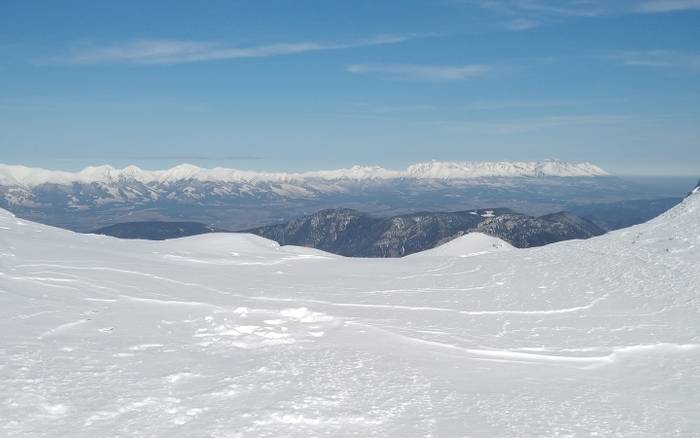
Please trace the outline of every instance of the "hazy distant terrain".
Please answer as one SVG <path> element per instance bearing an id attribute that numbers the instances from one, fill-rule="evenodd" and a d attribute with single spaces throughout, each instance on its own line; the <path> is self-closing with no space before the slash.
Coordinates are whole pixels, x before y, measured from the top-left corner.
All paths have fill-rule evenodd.
<path id="1" fill-rule="evenodd" d="M 653 180 L 633 181 L 611 176 L 595 165 L 545 161 L 541 162 L 444 163 L 436 162 L 418 164 L 401 171 L 365 167 L 295 174 L 250 172 L 227 169 L 204 169 L 186 165 L 163 171 L 144 171 L 135 167 L 116 169 L 106 166 L 90 168 L 78 173 L 61 172 L 17 166 L 0 166 L 0 205 L 21 217 L 78 231 L 89 231 L 123 222 L 146 221 L 200 222 L 216 229 L 239 230 L 284 222 L 328 208 L 350 208 L 381 216 L 428 211 L 458 211 L 472 209 L 505 207 L 525 214 L 540 215 L 566 210 L 588 218 L 604 228 L 612 228 L 649 219 L 671 204 L 657 199 L 684 196 L 691 181 L 665 179 L 659 184 Z M 621 208 L 608 208 L 599 206 L 634 200 L 636 204 L 618 204 Z"/>
<path id="2" fill-rule="evenodd" d="M 616 202 L 572 205 L 568 206 L 569 211 L 591 221 L 602 228 L 608 230 L 613 230 L 627 227 L 641 223 L 651 219 L 666 211 L 681 202 L 682 198 L 677 198 L 665 198 L 646 200 L 625 200 Z"/>

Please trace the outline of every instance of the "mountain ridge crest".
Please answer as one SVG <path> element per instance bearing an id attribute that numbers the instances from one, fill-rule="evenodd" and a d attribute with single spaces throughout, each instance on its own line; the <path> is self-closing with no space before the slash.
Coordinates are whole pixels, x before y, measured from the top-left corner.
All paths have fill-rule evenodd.
<path id="1" fill-rule="evenodd" d="M 300 172 L 267 172 L 218 167 L 212 168 L 203 168 L 190 164 L 181 164 L 165 170 L 144 170 L 134 165 L 119 169 L 109 165 L 91 166 L 77 172 L 71 172 L 15 165 L 0 164 L 0 185 L 31 187 L 46 184 L 69 185 L 73 183 L 117 183 L 121 181 L 137 181 L 143 183 L 152 183 L 165 184 L 177 181 L 193 180 L 215 182 L 288 182 L 310 180 L 362 180 L 385 179 L 464 179 L 496 177 L 585 177 L 610 176 L 607 172 L 597 165 L 587 162 L 578 163 L 555 160 L 541 161 L 467 161 L 461 162 L 433 161 L 412 164 L 403 170 L 392 170 L 377 166 L 364 166 L 356 165 L 349 168 Z"/>

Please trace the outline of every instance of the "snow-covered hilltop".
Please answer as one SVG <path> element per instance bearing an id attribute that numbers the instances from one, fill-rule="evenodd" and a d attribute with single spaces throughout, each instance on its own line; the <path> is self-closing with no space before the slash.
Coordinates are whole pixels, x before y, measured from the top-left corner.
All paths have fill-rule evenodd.
<path id="1" fill-rule="evenodd" d="M 107 165 L 87 168 L 75 173 L 14 165 L 0 165 L 0 185 L 11 186 L 33 187 L 41 184 L 108 183 L 129 180 L 145 183 L 164 183 L 189 180 L 216 182 L 288 182 L 308 180 L 336 180 L 345 179 L 356 180 L 410 178 L 421 179 L 461 179 L 495 177 L 588 177 L 608 175 L 602 168 L 589 163 L 570 163 L 552 160 L 537 162 L 439 162 L 435 161 L 411 165 L 405 170 L 390 170 L 375 166 L 355 166 L 345 169 L 291 173 L 261 172 L 222 168 L 205 169 L 185 163 L 166 170 L 147 171 L 132 165 L 119 170 Z"/>
<path id="2" fill-rule="evenodd" d="M 502 242 L 483 236 L 466 236 L 428 254 L 398 259 L 349 259 L 307 248 L 283 247 L 255 235 L 211 234 L 162 242 L 130 241 L 74 233 L 21 220 L 0 209 L 0 437 L 104 437 L 108 436 L 231 437 L 381 436 L 386 437 L 537 437 L 572 436 L 639 437 L 696 437 L 700 435 L 700 246 L 700 193 L 650 222 L 588 240 L 565 242 L 535 249 L 507 249 Z"/>

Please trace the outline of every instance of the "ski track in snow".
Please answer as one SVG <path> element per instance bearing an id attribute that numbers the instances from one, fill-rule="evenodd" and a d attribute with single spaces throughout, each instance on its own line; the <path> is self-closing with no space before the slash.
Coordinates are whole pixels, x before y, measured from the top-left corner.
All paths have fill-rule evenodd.
<path id="1" fill-rule="evenodd" d="M 213 437 L 344 436 L 508 437 L 519 436 L 693 437 L 700 435 L 700 290 L 700 236 L 700 197 L 694 197 L 655 221 L 588 241 L 571 242 L 530 250 L 515 250 L 469 257 L 437 256 L 387 260 L 346 259 L 297 248 L 281 248 L 259 240 L 189 238 L 171 242 L 127 242 L 72 233 L 17 220 L 0 211 L 0 245 L 9 256 L 0 260 L 0 437 L 208 436 Z"/>
<path id="2" fill-rule="evenodd" d="M 608 364 L 639 354 L 649 353 L 653 354 L 658 352 L 670 354 L 687 352 L 700 349 L 700 344 L 686 344 L 660 343 L 645 345 L 636 345 L 612 347 L 608 348 L 596 347 L 558 350 L 548 349 L 549 354 L 540 354 L 510 350 L 484 349 L 463 348 L 452 344 L 415 338 L 409 336 L 397 335 L 411 342 L 462 352 L 468 355 L 483 358 L 498 359 L 520 363 L 540 364 L 544 363 L 563 364 L 574 364 L 581 365 L 586 368 Z M 599 356 L 581 355 L 577 356 L 563 355 L 562 352 L 590 352 L 593 351 L 605 351 L 609 354 Z"/>

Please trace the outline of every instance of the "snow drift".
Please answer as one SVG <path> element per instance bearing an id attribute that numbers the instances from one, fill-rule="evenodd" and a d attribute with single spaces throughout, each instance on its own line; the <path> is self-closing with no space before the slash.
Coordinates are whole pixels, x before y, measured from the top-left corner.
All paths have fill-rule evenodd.
<path id="1" fill-rule="evenodd" d="M 476 232 L 472 232 L 454 239 L 434 248 L 411 255 L 407 257 L 445 256 L 458 257 L 467 257 L 489 253 L 489 252 L 502 251 L 515 249 L 512 245 L 499 238 Z"/>

